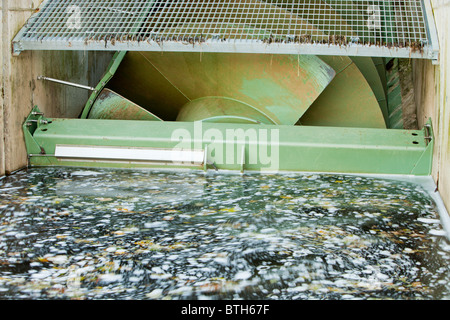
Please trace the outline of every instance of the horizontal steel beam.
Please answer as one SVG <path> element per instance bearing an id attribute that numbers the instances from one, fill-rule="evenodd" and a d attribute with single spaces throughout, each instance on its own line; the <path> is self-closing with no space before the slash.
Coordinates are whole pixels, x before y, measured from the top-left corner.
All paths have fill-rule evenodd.
<path id="1" fill-rule="evenodd" d="M 191 122 L 170 122 L 74 119 L 47 119 L 38 114 L 39 110 L 35 109 L 24 124 L 25 138 L 31 166 L 83 166 L 106 167 L 188 167 L 178 163 L 154 164 L 131 159 L 119 163 L 97 159 L 82 161 L 61 161 L 55 154 L 58 145 L 73 146 L 89 146 L 97 149 L 104 148 L 157 148 L 179 150 L 206 150 L 206 163 L 222 170 L 330 172 L 369 174 L 431 175 L 433 143 L 431 127 L 427 125 L 423 130 L 412 130 L 318 127 L 274 125 L 252 125 Z"/>
<path id="2" fill-rule="evenodd" d="M 275 43 L 269 44 L 262 41 L 234 40 L 223 41 L 211 40 L 199 43 L 181 42 L 158 42 L 153 40 L 143 41 L 127 41 L 121 42 L 117 41 L 113 42 L 105 40 L 99 41 L 89 41 L 79 40 L 68 43 L 62 42 L 55 42 L 51 44 L 40 41 L 28 41 L 20 43 L 15 43 L 14 50 L 17 53 L 28 50 L 39 50 L 43 51 L 52 50 L 104 51 L 143 51 L 166 52 L 187 52 L 210 53 L 244 53 L 267 54 L 294 54 L 317 55 L 363 56 L 374 57 L 405 58 L 427 59 L 437 60 L 439 50 L 431 47 L 425 47 L 420 50 L 416 50 L 409 47 L 397 48 L 393 49 L 385 46 L 356 44 L 339 45 L 315 43 L 311 44 L 307 43 L 303 44 L 279 44 Z"/>

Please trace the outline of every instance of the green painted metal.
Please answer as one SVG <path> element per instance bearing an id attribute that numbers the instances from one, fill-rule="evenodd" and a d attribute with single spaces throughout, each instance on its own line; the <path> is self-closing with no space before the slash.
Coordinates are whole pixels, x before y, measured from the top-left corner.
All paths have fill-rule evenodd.
<path id="1" fill-rule="evenodd" d="M 364 76 L 369 85 L 373 92 L 376 98 L 385 120 L 385 124 L 389 127 L 389 125 L 387 99 L 385 88 L 385 84 L 382 79 L 373 59 L 370 57 L 351 57 L 352 60 Z"/>
<path id="2" fill-rule="evenodd" d="M 165 121 L 188 121 L 203 120 L 224 122 L 252 123 L 256 122 L 267 123 L 259 118 L 252 119 L 253 109 L 259 110 L 263 117 L 275 124 L 295 124 L 321 126 L 383 128 L 389 127 L 389 114 L 383 82 L 382 73 L 371 58 L 353 58 L 338 56 L 310 56 L 250 54 L 246 55 L 234 54 L 159 53 L 143 52 L 130 52 L 115 56 L 115 69 L 110 71 L 100 83 L 108 83 L 103 87 L 113 91 L 148 111 L 156 117 Z M 232 100 L 237 100 L 251 108 L 242 107 L 241 113 L 225 114 L 218 103 L 215 112 L 213 106 L 209 104 L 207 115 L 199 103 L 204 98 L 217 96 Z M 86 118 L 93 103 L 88 103 L 81 118 Z M 186 112 L 187 108 L 192 109 L 188 118 Z M 122 119 L 117 114 L 111 118 Z"/>
<path id="3" fill-rule="evenodd" d="M 335 75 L 335 71 L 320 59 L 314 56 L 247 54 L 236 54 L 210 53 L 201 55 L 193 53 L 159 53 L 143 52 L 139 54 L 146 59 L 145 66 L 135 63 L 124 65 L 121 69 L 125 74 L 119 73 L 114 78 L 120 83 L 114 87 L 114 92 L 124 93 L 126 97 L 165 120 L 174 120 L 172 116 L 161 114 L 170 110 L 178 113 L 187 102 L 206 97 L 223 97 L 238 100 L 258 110 L 277 124 L 294 124 L 317 98 L 328 85 Z M 148 71 L 137 79 L 136 72 L 144 69 Z M 144 94 L 148 96 L 154 95 L 148 99 L 152 104 L 141 98 Z M 167 101 L 168 97 L 177 100 L 172 102 Z M 132 59 L 136 59 L 136 55 L 132 55 Z M 158 109 L 158 105 L 165 106 Z M 144 87 L 148 88 L 145 93 Z"/>
<path id="4" fill-rule="evenodd" d="M 41 163 L 41 165 L 49 165 L 53 164 L 44 155 L 47 153 L 45 151 L 35 139 L 33 135 L 37 130 L 46 130 L 40 126 L 49 121 L 43 117 L 41 112 L 38 107 L 34 107 L 23 124 L 22 126 L 26 148 L 27 154 L 39 155 L 43 156 Z"/>
<path id="5" fill-rule="evenodd" d="M 423 131 L 426 144 L 426 149 L 419 160 L 417 162 L 412 172 L 413 175 L 417 173 L 424 172 L 429 172 L 431 175 L 433 162 L 432 161 L 433 157 L 434 145 L 434 134 L 432 126 L 431 119 L 429 119 L 425 125 Z"/>
<path id="6" fill-rule="evenodd" d="M 127 52 L 126 51 L 122 51 L 116 53 L 110 63 L 106 71 L 101 80 L 97 85 L 94 91 L 89 98 L 83 110 L 81 117 L 82 118 L 86 119 L 89 113 L 91 108 L 98 96 L 113 77 L 120 65 Z M 133 25 L 130 30 L 130 34 L 135 33 L 140 27 L 141 29 L 142 24 L 150 13 L 156 1 L 157 0 L 149 0 L 145 1 L 139 15 L 135 17 L 133 21 Z"/>
<path id="7" fill-rule="evenodd" d="M 47 119 L 36 106 L 23 125 L 24 134 L 30 166 L 68 166 L 136 168 L 192 168 L 181 163 L 150 163 L 131 159 L 119 161 L 101 157 L 94 160 L 58 158 L 55 154 L 57 146 L 93 146 L 104 152 L 106 147 L 116 147 L 121 150 L 148 148 L 152 150 L 171 149 L 204 150 L 207 156 L 198 169 L 206 170 L 212 166 L 220 170 L 263 171 L 338 172 L 364 174 L 430 175 L 431 171 L 434 143 L 431 122 L 421 130 L 385 130 L 400 127 L 401 101 L 397 101 L 399 89 L 395 72 L 386 77 L 385 62 L 381 58 L 330 56 L 246 54 L 161 52 L 116 52 L 107 70 L 87 102 L 80 119 Z M 352 32 L 345 21 L 352 20 L 352 14 L 346 10 L 353 7 L 355 16 L 368 8 L 360 2 L 328 0 L 306 1 L 312 6 L 309 12 L 287 12 L 294 0 L 278 1 L 275 9 L 270 1 L 246 0 L 245 4 L 260 12 L 278 10 L 279 25 L 293 24 L 300 25 L 308 33 L 300 35 L 300 42 L 308 42 L 312 34 L 331 44 L 347 44 Z M 256 37 L 268 27 L 263 14 L 251 28 Z M 155 1 L 146 1 L 142 16 L 136 18 L 136 28 L 142 24 Z M 333 37 L 328 36 L 329 30 L 322 20 L 334 22 L 328 26 L 339 29 L 349 37 L 339 37 L 339 30 L 333 29 Z M 223 25 L 230 32 L 242 32 L 242 25 Z M 368 32 L 365 40 L 380 44 L 378 35 Z M 201 22 L 206 26 L 217 27 L 218 20 Z M 185 30 L 196 28 L 197 23 L 193 21 L 192 25 L 182 25 Z M 238 19 L 243 12 L 234 10 L 229 13 Z M 201 10 L 211 10 L 211 4 L 205 3 Z M 390 26 L 393 21 L 383 20 L 383 24 Z M 381 5 L 381 10 L 394 10 Z M 347 16 L 340 17 L 345 7 Z M 324 26 L 321 30 L 316 29 L 317 24 Z M 243 5 L 244 1 L 238 0 L 236 4 Z"/>
<path id="8" fill-rule="evenodd" d="M 122 58 L 120 67 L 114 71 L 114 77 L 103 78 L 101 83 L 109 82 L 106 87 L 150 112 L 165 121 L 175 121 L 183 106 L 193 100 L 208 97 L 222 97 L 237 100 L 252 107 L 276 124 L 294 124 L 328 85 L 334 76 L 335 71 L 320 59 L 314 56 L 278 55 L 251 54 L 247 55 L 235 54 L 216 54 L 174 53 L 128 52 L 125 57 L 117 56 L 117 61 Z M 85 107 L 82 118 L 87 118 L 92 103 Z M 246 113 L 239 115 L 246 117 Z"/>
<path id="9" fill-rule="evenodd" d="M 137 52 L 131 51 L 126 54 L 114 76 L 108 83 L 106 87 L 135 103 L 165 121 L 175 121 L 179 112 L 183 105 L 191 101 L 181 92 L 153 65 L 144 52 Z"/>
<path id="10" fill-rule="evenodd" d="M 394 128 L 398 129 L 403 128 L 404 123 L 403 120 L 403 111 L 402 96 L 400 84 L 400 78 L 398 66 L 398 59 L 392 59 L 392 65 L 387 73 L 387 89 L 388 111 L 390 128 Z"/>
<path id="11" fill-rule="evenodd" d="M 380 80 L 381 80 L 383 89 L 385 92 L 385 96 L 387 93 L 387 82 L 386 69 L 383 58 L 379 57 L 373 57 L 372 59 L 378 72 Z"/>
<path id="12" fill-rule="evenodd" d="M 337 56 L 320 56 L 321 59 L 335 70 L 336 74 L 335 78 L 305 113 L 298 123 L 300 125 L 343 127 L 382 128 L 386 128 L 386 122 L 376 96 L 364 75 L 353 61 L 349 57 Z"/>
<path id="13" fill-rule="evenodd" d="M 219 170 L 280 171 L 337 172 L 368 174 L 430 175 L 431 171 L 433 139 L 429 127 L 422 130 L 390 130 L 363 128 L 344 128 L 279 125 L 281 126 L 198 122 L 174 122 L 76 119 L 48 119 L 30 114 L 24 126 L 25 138 L 31 166 L 49 166 L 128 167 L 162 167 L 158 165 L 130 162 L 117 163 L 105 161 L 59 161 L 54 155 L 56 145 L 115 146 L 129 147 L 207 149 L 209 161 L 213 162 Z M 178 167 L 173 164 L 164 167 Z M 245 156 L 242 162 L 243 147 Z"/>
<path id="14" fill-rule="evenodd" d="M 262 123 L 258 121 L 251 118 L 240 116 L 225 115 L 223 116 L 214 116 L 200 120 L 198 120 L 203 122 L 220 123 L 233 123 L 252 124 L 258 124 Z"/>
<path id="15" fill-rule="evenodd" d="M 108 88 L 165 121 L 174 121 L 182 107 L 192 100 L 208 96 L 221 96 L 239 100 L 256 108 L 278 124 L 294 124 L 328 84 L 334 76 L 333 70 L 315 56 L 270 56 L 262 55 L 173 53 L 121 52 L 114 57 L 111 70 L 106 73 L 86 105 L 81 118 L 87 118 L 92 106 L 103 89 Z M 245 0 L 245 6 L 249 5 L 257 11 L 264 12 L 268 10 L 277 12 L 279 25 L 293 24 L 299 25 L 310 33 L 328 40 L 327 36 L 310 22 L 280 7 L 256 0 L 251 1 Z M 267 28 L 267 21 L 262 14 L 254 23 L 256 29 L 250 31 L 257 36 L 258 31 Z M 237 6 L 229 12 L 236 19 L 242 14 Z M 212 4 L 205 3 L 201 10 L 209 11 Z M 204 24 L 216 27 L 216 21 L 205 21 Z M 225 25 L 227 32 L 232 32 L 233 26 Z M 237 117 L 229 117 L 230 121 L 235 121 Z M 189 26 L 183 25 L 183 28 L 189 30 Z M 226 121 L 226 117 L 221 117 L 221 121 Z M 194 83 L 197 88 L 190 88 Z M 243 26 L 235 26 L 239 30 Z M 198 28 L 195 22 L 193 28 Z M 245 114 L 239 118 L 246 118 Z"/>
<path id="16" fill-rule="evenodd" d="M 240 101 L 234 99 L 223 97 L 204 97 L 191 101 L 183 107 L 177 117 L 177 121 L 197 121 L 220 122 L 227 122 L 232 123 L 236 122 L 241 123 L 254 123 L 275 124 L 270 118 L 251 106 Z"/>
<path id="17" fill-rule="evenodd" d="M 87 118 L 91 108 L 98 96 L 102 91 L 107 83 L 111 80 L 119 67 L 123 59 L 127 53 L 125 50 L 121 52 L 117 52 L 114 56 L 109 65 L 105 73 L 100 81 L 97 85 L 94 91 L 89 98 L 84 108 L 82 113 L 81 118 L 85 119 Z"/>
<path id="18" fill-rule="evenodd" d="M 142 108 L 131 101 L 106 88 L 99 94 L 92 107 L 88 116 L 89 119 L 111 119 L 134 120 L 161 121 L 162 120 L 148 111 Z"/>

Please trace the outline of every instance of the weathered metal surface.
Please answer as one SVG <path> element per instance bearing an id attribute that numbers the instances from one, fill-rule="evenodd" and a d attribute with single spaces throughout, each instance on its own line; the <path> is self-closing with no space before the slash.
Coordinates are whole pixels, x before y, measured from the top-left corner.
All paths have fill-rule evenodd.
<path id="1" fill-rule="evenodd" d="M 300 51 L 304 54 L 321 55 L 408 57 L 431 59 L 437 62 L 439 57 L 439 47 L 430 0 L 387 0 L 383 1 L 349 0 L 277 0 L 259 1 L 255 0 L 211 1 L 117 0 L 76 0 L 70 1 L 46 0 L 13 40 L 13 53 L 18 54 L 24 50 L 88 50 L 182 52 L 226 52 L 296 54 Z"/>
<path id="2" fill-rule="evenodd" d="M 335 75 L 335 71 L 320 59 L 314 56 L 295 55 L 233 54 L 216 54 L 210 53 L 201 55 L 190 53 L 166 53 L 162 55 L 157 53 L 143 52 L 142 54 L 146 59 L 164 78 L 166 83 L 172 86 L 171 91 L 177 91 L 190 101 L 209 96 L 219 96 L 238 100 L 253 107 L 268 117 L 277 124 L 295 124 L 297 121 L 328 85 Z M 169 95 L 165 94 L 162 99 Z M 148 82 L 154 80 L 149 78 Z"/>
<path id="3" fill-rule="evenodd" d="M 258 110 L 249 105 L 237 100 L 223 97 L 204 97 L 191 101 L 182 108 L 177 118 L 177 121 L 204 121 L 213 122 L 246 123 L 252 123 L 275 124 L 272 120 L 263 114 Z"/>
<path id="4" fill-rule="evenodd" d="M 179 117 L 179 113 L 186 104 L 192 107 L 190 101 L 212 96 L 221 96 L 228 99 L 238 100 L 258 110 L 274 124 L 291 124 L 298 115 L 302 115 L 299 124 L 350 127 L 386 128 L 387 118 L 385 91 L 382 76 L 382 70 L 378 70 L 371 58 L 353 58 L 358 64 L 357 66 L 349 57 L 329 56 L 319 56 L 325 64 L 319 66 L 319 71 L 324 65 L 331 67 L 337 75 L 325 86 L 319 76 L 318 86 L 311 77 L 314 72 L 312 63 L 307 70 L 301 70 L 300 62 L 307 66 L 307 60 L 314 57 L 257 55 L 169 53 L 163 55 L 145 52 L 128 52 L 117 67 L 117 71 L 109 72 L 106 79 L 101 80 L 107 87 L 154 114 L 161 119 L 169 121 L 190 121 L 185 112 Z M 236 114 L 232 117 L 225 117 L 218 103 L 216 111 L 212 112 L 214 106 L 209 107 L 209 117 L 216 112 L 218 117 L 211 121 L 248 123 L 265 122 L 260 119 L 246 119 L 246 112 L 244 106 L 241 114 Z M 200 114 L 189 119 L 194 120 L 206 119 L 207 114 L 199 118 Z M 308 111 L 307 103 L 312 104 Z"/>
<path id="5" fill-rule="evenodd" d="M 378 69 L 373 59 L 369 57 L 351 57 L 352 60 L 364 76 L 369 85 L 373 92 L 376 98 L 386 123 L 389 127 L 388 116 L 388 111 L 386 91 L 386 84 L 383 80 Z"/>
<path id="6" fill-rule="evenodd" d="M 158 13 L 162 16 L 177 16 L 161 28 L 161 21 L 157 19 L 150 19 L 143 26 L 143 30 L 153 30 L 162 38 L 183 34 L 192 36 L 197 35 L 200 30 L 212 30 L 216 34 L 224 35 L 221 38 L 241 38 L 258 40 L 272 34 L 274 39 L 294 35 L 294 30 L 300 29 L 306 35 L 313 35 L 319 41 L 328 41 L 328 36 L 322 31 L 320 20 L 312 20 L 311 17 L 319 14 L 324 19 L 340 18 L 330 7 L 323 3 L 316 3 L 313 10 L 308 10 L 309 15 L 300 16 L 297 10 L 292 10 L 292 4 L 285 7 L 280 6 L 280 1 L 240 0 L 229 1 L 225 0 L 207 1 L 200 4 L 194 0 L 188 0 L 180 4 L 170 5 L 160 4 Z M 194 17 L 203 17 L 198 20 Z M 268 36 L 267 43 L 271 41 Z M 347 31 L 352 30 L 347 27 Z"/>
<path id="7" fill-rule="evenodd" d="M 387 89 L 388 109 L 390 128 L 404 128 L 403 113 L 402 90 L 400 83 L 399 64 L 397 59 L 393 59 L 390 64 L 387 73 L 387 83 L 386 87 Z"/>
<path id="8" fill-rule="evenodd" d="M 304 32 L 305 35 L 312 39 L 319 35 L 334 44 L 344 44 L 344 37 L 335 37 L 342 35 L 353 35 L 355 30 L 351 27 L 352 21 L 356 21 L 359 19 L 345 19 L 346 15 L 348 15 L 350 10 L 338 12 L 340 5 L 336 1 L 318 0 L 266 0 L 266 2 L 273 4 L 288 11 L 289 12 L 308 21 L 318 29 L 320 33 L 314 30 L 314 31 L 310 33 Z M 333 2 L 338 5 L 333 7 Z M 328 35 L 332 35 L 331 39 Z"/>
<path id="9" fill-rule="evenodd" d="M 128 52 L 122 51 L 116 53 L 112 58 L 100 82 L 96 85 L 94 92 L 90 96 L 81 114 L 81 118 L 87 118 L 88 115 L 92 106 L 100 92 L 104 89 L 105 85 L 112 79 L 127 53 Z"/>
<path id="10" fill-rule="evenodd" d="M 161 119 L 167 121 L 171 121 L 175 120 L 181 107 L 190 101 L 161 74 L 141 52 L 126 52 L 121 60 L 119 65 L 110 79 L 102 79 L 99 83 L 106 83 L 105 87 L 117 93 L 147 110 Z M 90 108 L 87 104 L 85 111 Z"/>
<path id="11" fill-rule="evenodd" d="M 208 163 L 212 161 L 219 170 L 233 170 L 266 171 L 291 171 L 330 172 L 429 175 L 431 171 L 433 140 L 433 134 L 428 127 L 421 130 L 386 130 L 362 128 L 344 128 L 284 125 L 279 126 L 220 123 L 167 122 L 149 121 L 71 119 L 47 119 L 30 115 L 24 126 L 24 132 L 31 165 L 43 166 L 132 167 L 156 167 L 154 165 L 130 161 L 126 162 L 97 161 L 93 162 L 71 161 L 60 161 L 54 156 L 56 145 L 75 145 L 154 148 L 180 148 L 180 137 L 185 137 L 183 149 L 207 149 Z"/>
<path id="12" fill-rule="evenodd" d="M 125 98 L 106 88 L 100 93 L 90 111 L 88 118 L 91 119 L 109 119 L 132 120 L 163 121 L 161 119 L 151 113 Z"/>
<path id="13" fill-rule="evenodd" d="M 249 55 L 229 54 L 166 53 L 132 52 L 117 54 L 111 64 L 112 68 L 100 82 L 96 89 L 99 93 L 104 86 L 166 121 L 175 121 L 181 108 L 190 101 L 209 96 L 218 96 L 238 100 L 258 110 L 276 124 L 294 124 L 322 92 L 334 76 L 334 70 L 318 58 L 314 56 L 253 54 Z M 82 118 L 86 118 L 96 97 L 95 92 L 86 105 Z"/>
<path id="14" fill-rule="evenodd" d="M 364 76 L 351 59 L 347 57 L 331 56 L 321 56 L 321 59 L 334 68 L 336 75 L 334 79 L 307 111 L 300 120 L 298 124 L 303 125 L 342 127 L 381 128 L 386 128 L 386 122 L 375 94 Z"/>

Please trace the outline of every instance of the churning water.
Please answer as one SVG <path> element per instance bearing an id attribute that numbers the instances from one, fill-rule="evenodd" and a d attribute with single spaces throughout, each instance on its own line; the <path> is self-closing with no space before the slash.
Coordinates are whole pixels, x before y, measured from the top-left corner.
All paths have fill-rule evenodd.
<path id="1" fill-rule="evenodd" d="M 165 172 L 97 169 L 37 168 L 19 172 L 0 181 L 0 299 L 323 299 L 450 299 L 450 244 L 441 225 L 435 204 L 421 186 L 411 183 L 377 178 L 341 175 L 297 174 L 271 175 L 236 175 L 211 172 Z"/>

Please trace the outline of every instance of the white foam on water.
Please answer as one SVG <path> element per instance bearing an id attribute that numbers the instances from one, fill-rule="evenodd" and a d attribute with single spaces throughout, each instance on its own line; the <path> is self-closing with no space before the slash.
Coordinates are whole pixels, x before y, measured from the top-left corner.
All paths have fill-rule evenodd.
<path id="1" fill-rule="evenodd" d="M 71 172 L 71 175 L 74 176 L 95 176 L 103 174 L 99 172 L 86 170 L 87 171 L 82 170 L 84 171 L 77 171 Z"/>

